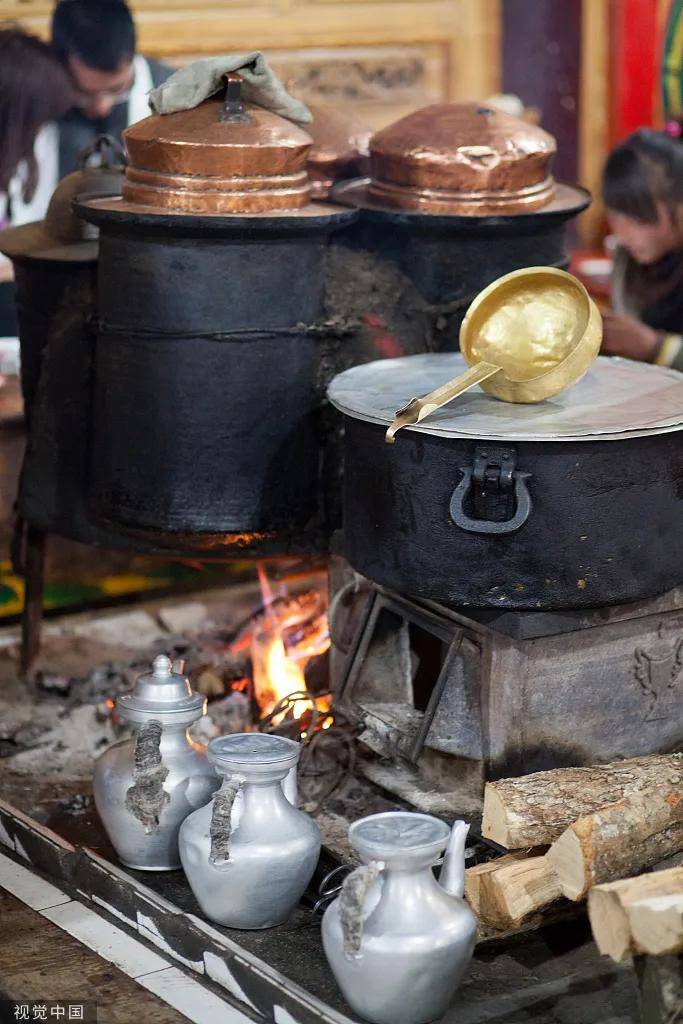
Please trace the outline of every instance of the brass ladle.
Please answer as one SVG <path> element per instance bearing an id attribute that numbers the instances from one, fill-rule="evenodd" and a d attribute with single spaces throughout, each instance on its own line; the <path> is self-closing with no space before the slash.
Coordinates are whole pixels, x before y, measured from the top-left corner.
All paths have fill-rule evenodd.
<path id="1" fill-rule="evenodd" d="M 470 366 L 466 371 L 423 397 L 412 399 L 398 411 L 386 434 L 386 443 L 393 443 L 397 430 L 420 422 L 456 397 L 478 384 L 490 395 L 509 402 L 535 403 L 556 395 L 582 377 L 599 352 L 602 339 L 602 321 L 599 311 L 580 281 L 564 271 L 546 266 L 517 270 L 498 279 L 481 292 L 470 305 L 460 329 L 460 349 Z"/>

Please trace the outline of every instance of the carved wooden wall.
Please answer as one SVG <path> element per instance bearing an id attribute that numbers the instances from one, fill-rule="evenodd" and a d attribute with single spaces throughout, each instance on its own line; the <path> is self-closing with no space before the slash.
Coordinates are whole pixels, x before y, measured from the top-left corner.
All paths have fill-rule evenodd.
<path id="1" fill-rule="evenodd" d="M 201 4 L 186 0 L 133 0 L 142 52 L 177 64 L 193 56 L 261 49 L 267 52 L 272 63 L 293 92 L 305 101 L 335 104 L 354 111 L 372 127 L 378 127 L 416 107 L 442 100 L 461 98 L 481 99 L 498 90 L 500 75 L 500 0 L 289 0 L 227 0 Z M 14 19 L 45 36 L 53 3 L 49 0 L 0 0 L 0 19 Z"/>

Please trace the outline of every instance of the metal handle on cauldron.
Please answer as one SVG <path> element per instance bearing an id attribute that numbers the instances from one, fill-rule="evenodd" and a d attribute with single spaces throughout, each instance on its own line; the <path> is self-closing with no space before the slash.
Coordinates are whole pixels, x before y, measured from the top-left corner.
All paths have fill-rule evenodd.
<path id="1" fill-rule="evenodd" d="M 250 123 L 252 118 L 245 108 L 241 98 L 242 78 L 237 72 L 228 72 L 223 77 L 226 87 L 225 100 L 219 111 L 219 120 L 224 123 Z"/>
<path id="2" fill-rule="evenodd" d="M 486 450 L 477 448 L 475 452 L 474 467 L 461 467 L 462 478 L 452 495 L 450 503 L 450 515 L 454 523 L 465 531 L 474 533 L 500 535 L 508 534 L 516 531 L 526 522 L 532 510 L 532 501 L 526 482 L 532 474 L 514 469 L 515 461 L 514 450 Z M 511 518 L 501 521 L 470 517 L 465 511 L 465 502 L 473 486 L 473 479 L 485 488 L 490 472 L 494 479 L 494 486 L 504 492 L 510 492 L 514 483 L 514 498 L 516 506 L 514 514 Z"/>

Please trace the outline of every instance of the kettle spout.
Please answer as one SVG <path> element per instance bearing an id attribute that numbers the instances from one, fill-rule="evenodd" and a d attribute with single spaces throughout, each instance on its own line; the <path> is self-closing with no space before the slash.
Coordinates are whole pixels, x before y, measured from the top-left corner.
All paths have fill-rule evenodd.
<path id="1" fill-rule="evenodd" d="M 443 863 L 439 877 L 439 882 L 442 888 L 451 895 L 462 898 L 464 894 L 465 882 L 465 845 L 470 826 L 463 821 L 456 821 L 453 825 L 444 856 Z"/>

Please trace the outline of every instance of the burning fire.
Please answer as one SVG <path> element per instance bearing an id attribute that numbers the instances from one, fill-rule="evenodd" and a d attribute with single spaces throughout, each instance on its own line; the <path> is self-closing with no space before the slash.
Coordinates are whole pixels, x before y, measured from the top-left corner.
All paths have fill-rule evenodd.
<path id="1" fill-rule="evenodd" d="M 262 564 L 258 568 L 265 610 L 262 621 L 252 635 L 251 644 L 254 694 L 261 710 L 261 719 L 270 715 L 280 702 L 291 697 L 291 702 L 271 719 L 273 725 L 280 724 L 289 712 L 294 720 L 302 720 L 305 715 L 317 712 L 321 715 L 319 727 L 329 728 L 333 720 L 330 710 L 332 700 L 327 696 L 309 695 L 304 671 L 311 659 L 326 652 L 330 645 L 326 601 L 319 591 L 310 591 L 300 596 L 275 598 Z"/>

